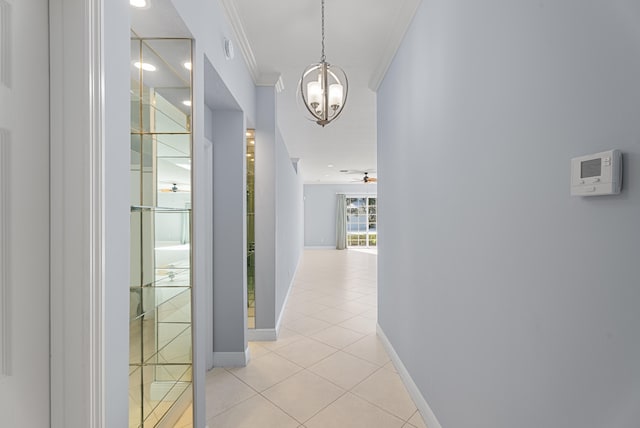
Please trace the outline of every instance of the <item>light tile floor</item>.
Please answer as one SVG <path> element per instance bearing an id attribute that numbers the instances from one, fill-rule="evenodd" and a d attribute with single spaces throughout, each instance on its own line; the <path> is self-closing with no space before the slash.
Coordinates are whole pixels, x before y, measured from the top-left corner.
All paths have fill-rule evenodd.
<path id="1" fill-rule="evenodd" d="M 279 339 L 274 342 L 250 342 L 251 361 L 247 367 L 230 369 L 217 368 L 207 374 L 207 422 L 209 428 L 422 428 L 426 427 L 384 348 L 376 336 L 377 292 L 376 273 L 376 255 L 370 252 L 323 250 L 307 250 L 304 254 L 285 310 Z"/>

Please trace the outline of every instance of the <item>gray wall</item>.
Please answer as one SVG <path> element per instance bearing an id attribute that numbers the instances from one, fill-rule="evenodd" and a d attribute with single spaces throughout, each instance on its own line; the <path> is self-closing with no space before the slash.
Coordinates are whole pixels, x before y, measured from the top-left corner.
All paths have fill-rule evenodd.
<path id="1" fill-rule="evenodd" d="M 335 247 L 336 241 L 336 208 L 337 200 L 336 193 L 342 193 L 360 195 L 370 194 L 374 196 L 377 192 L 377 184 L 370 183 L 364 184 L 357 183 L 353 184 L 304 184 L 304 245 L 308 247 Z"/>
<path id="2" fill-rule="evenodd" d="M 256 124 L 256 213 L 255 219 L 256 235 L 256 329 L 275 329 L 300 258 L 303 246 L 303 228 L 302 183 L 301 175 L 294 168 L 281 134 L 276 125 L 276 92 L 274 86 L 261 86 L 256 88 L 257 117 Z"/>
<path id="3" fill-rule="evenodd" d="M 245 128 L 243 112 L 237 111 L 213 110 L 213 117 L 213 257 L 213 353 L 243 353 L 247 346 L 245 334 L 247 316 L 246 303 L 247 286 L 246 265 L 246 188 Z"/>
<path id="4" fill-rule="evenodd" d="M 303 248 L 304 219 L 303 194 L 303 182 L 300 169 L 301 165 L 298 162 L 298 170 L 295 169 L 279 130 L 276 135 L 275 153 L 276 171 L 276 245 L 276 277 L 275 302 L 276 324 L 280 317 L 284 302 L 296 272 Z"/>
<path id="5" fill-rule="evenodd" d="M 379 323 L 444 428 L 529 428 L 548 427 L 633 428 L 640 419 L 640 185 L 640 2 L 620 0 L 596 1 L 569 0 L 540 2 L 503 0 L 472 1 L 424 0 L 378 93 L 378 173 L 385 178 L 379 182 L 379 218 L 381 246 L 379 250 Z M 624 191 L 618 196 L 583 198 L 569 196 L 570 158 L 616 147 L 624 152 Z"/>
<path id="6" fill-rule="evenodd" d="M 256 328 L 261 329 L 275 328 L 276 318 L 275 310 L 276 290 L 276 162 L 275 146 L 276 142 L 276 119 L 275 88 L 271 86 L 256 87 L 256 98 L 257 110 L 256 115 L 255 154 L 255 254 Z"/>

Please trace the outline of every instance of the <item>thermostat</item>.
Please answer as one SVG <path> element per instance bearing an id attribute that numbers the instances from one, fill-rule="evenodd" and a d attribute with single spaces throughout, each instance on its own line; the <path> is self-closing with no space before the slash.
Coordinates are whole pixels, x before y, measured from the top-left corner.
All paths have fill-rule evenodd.
<path id="1" fill-rule="evenodd" d="M 587 196 L 619 194 L 622 186 L 622 153 L 618 150 L 612 150 L 574 158 L 571 161 L 571 195 Z"/>

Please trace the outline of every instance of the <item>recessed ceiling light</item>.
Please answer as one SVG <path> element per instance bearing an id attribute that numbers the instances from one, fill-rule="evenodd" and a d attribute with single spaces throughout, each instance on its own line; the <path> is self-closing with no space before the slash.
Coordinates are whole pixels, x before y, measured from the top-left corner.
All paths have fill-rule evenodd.
<path id="1" fill-rule="evenodd" d="M 247 131 L 246 133 L 246 137 L 250 137 L 252 135 L 250 131 Z"/>
<path id="2" fill-rule="evenodd" d="M 182 102 L 185 106 L 189 106 L 189 108 L 192 104 L 193 103 L 189 100 L 185 100 Z"/>
<path id="3" fill-rule="evenodd" d="M 130 0 L 130 5 L 135 7 L 142 8 L 147 6 L 147 1 L 145 0 Z"/>
<path id="4" fill-rule="evenodd" d="M 252 157 L 252 154 L 248 153 L 247 152 L 246 157 Z"/>
<path id="5" fill-rule="evenodd" d="M 255 140 L 249 140 L 249 142 L 251 145 L 255 145 Z"/>
<path id="6" fill-rule="evenodd" d="M 335 166 L 333 164 L 329 164 L 328 166 L 329 168 L 333 168 Z"/>
<path id="7" fill-rule="evenodd" d="M 192 70 L 192 63 L 190 62 L 186 62 L 182 65 L 188 70 Z"/>
<path id="8" fill-rule="evenodd" d="M 252 157 L 251 162 L 255 162 L 255 159 L 253 158 Z"/>
<path id="9" fill-rule="evenodd" d="M 147 63 L 135 62 L 134 65 L 136 68 L 145 70 L 146 71 L 156 71 L 156 67 L 154 65 Z"/>

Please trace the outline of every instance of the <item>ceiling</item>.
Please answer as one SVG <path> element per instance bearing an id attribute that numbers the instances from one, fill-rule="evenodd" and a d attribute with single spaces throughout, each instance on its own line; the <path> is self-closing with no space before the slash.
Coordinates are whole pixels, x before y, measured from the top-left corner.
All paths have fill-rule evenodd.
<path id="1" fill-rule="evenodd" d="M 344 174 L 340 170 L 368 170 L 370 177 L 376 177 L 376 91 L 421 0 L 325 0 L 326 61 L 344 68 L 349 80 L 348 99 L 341 117 L 324 128 L 307 119 L 297 100 L 297 84 L 304 69 L 310 64 L 319 62 L 321 54 L 321 0 L 220 0 L 234 31 L 237 44 L 235 60 L 245 61 L 256 83 L 273 85 L 279 75 L 284 89 L 278 93 L 277 104 L 278 125 L 291 157 L 301 159 L 303 179 L 307 183 L 333 183 L 354 182 L 361 178 L 363 174 Z M 158 26 L 148 19 L 150 10 L 132 10 L 132 27 L 139 37 L 158 32 Z M 171 0 L 155 0 L 153 14 L 160 14 L 161 21 L 168 24 L 172 18 Z M 179 28 L 180 35 L 188 35 L 186 28 Z M 161 26 L 176 31 L 176 25 Z"/>
<path id="2" fill-rule="evenodd" d="M 360 178 L 362 174 L 343 174 L 339 170 L 376 170 L 376 90 L 421 0 L 325 0 L 325 33 L 327 62 L 340 66 L 347 73 L 349 81 L 348 99 L 341 117 L 324 128 L 307 119 L 297 101 L 297 85 L 303 71 L 309 64 L 319 62 L 321 54 L 321 0 L 221 0 L 234 29 L 243 55 L 257 83 L 268 82 L 273 83 L 273 75 L 280 74 L 285 89 L 278 94 L 277 105 L 278 124 L 291 157 L 302 159 L 302 173 L 306 183 L 351 182 Z M 369 176 L 377 177 L 374 171 Z"/>

